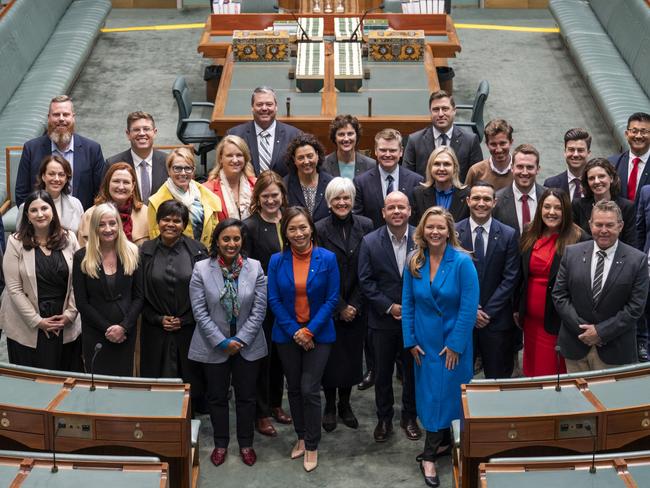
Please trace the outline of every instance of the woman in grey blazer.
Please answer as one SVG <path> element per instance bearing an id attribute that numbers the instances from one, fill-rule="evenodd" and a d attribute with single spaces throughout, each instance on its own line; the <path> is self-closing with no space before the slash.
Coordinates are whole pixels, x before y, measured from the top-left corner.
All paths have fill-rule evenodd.
<path id="1" fill-rule="evenodd" d="M 213 231 L 210 252 L 210 258 L 196 263 L 190 283 L 190 297 L 196 326 L 190 346 L 189 358 L 202 364 L 206 381 L 208 407 L 214 434 L 214 448 L 210 459 L 216 467 L 225 461 L 229 442 L 228 393 L 230 384 L 234 386 L 236 400 L 237 434 L 241 458 L 245 464 L 252 466 L 256 460 L 256 454 L 252 446 L 256 409 L 256 379 L 258 374 L 259 360 L 267 355 L 267 344 L 261 327 L 266 313 L 266 279 L 260 262 L 241 255 L 245 237 L 240 220 L 230 218 L 220 222 Z"/>
<path id="2" fill-rule="evenodd" d="M 357 118 L 351 115 L 339 115 L 331 122 L 329 134 L 331 142 L 336 145 L 336 151 L 327 155 L 323 164 L 322 170 L 333 176 L 340 176 L 352 179 L 362 173 L 376 166 L 376 161 L 368 157 L 357 151 L 357 147 L 361 134 L 361 127 Z"/>

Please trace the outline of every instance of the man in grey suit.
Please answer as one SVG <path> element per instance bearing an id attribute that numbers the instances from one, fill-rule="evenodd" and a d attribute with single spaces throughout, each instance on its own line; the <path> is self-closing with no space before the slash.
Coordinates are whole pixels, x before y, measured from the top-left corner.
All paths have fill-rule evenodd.
<path id="1" fill-rule="evenodd" d="M 534 219 L 538 202 L 545 188 L 535 182 L 540 169 L 539 160 L 539 153 L 534 146 L 527 144 L 521 144 L 513 151 L 512 162 L 513 183 L 507 187 L 503 188 L 496 193 L 497 201 L 493 216 L 501 222 L 515 229 L 518 235 L 522 234 L 526 226 Z"/>
<path id="2" fill-rule="evenodd" d="M 589 223 L 594 241 L 583 242 L 567 247 L 562 258 L 552 295 L 554 303 L 562 322 L 558 338 L 558 344 L 565 359 L 568 372 L 581 372 L 637 362 L 636 325 L 644 310 L 649 282 L 647 255 L 636 249 L 619 241 L 618 237 L 623 227 L 622 213 L 613 201 L 600 201 L 594 205 Z"/>
<path id="3" fill-rule="evenodd" d="M 302 132 L 295 127 L 276 120 L 277 110 L 277 98 L 274 90 L 269 87 L 263 86 L 254 89 L 251 100 L 253 120 L 233 127 L 226 132 L 231 135 L 236 135 L 245 140 L 251 153 L 252 163 L 257 177 L 263 171 L 270 169 L 284 177 L 288 171 L 285 158 L 286 150 L 290 142 Z"/>
<path id="4" fill-rule="evenodd" d="M 168 177 L 166 162 L 167 153 L 153 149 L 155 138 L 157 134 L 157 130 L 152 114 L 140 111 L 129 113 L 127 120 L 126 136 L 130 143 L 130 149 L 110 157 L 106 161 L 106 172 L 110 165 L 120 162 L 125 162 L 132 166 L 136 172 L 138 188 L 143 202 L 148 203 L 149 196 L 153 195 L 164 184 Z"/>
<path id="5" fill-rule="evenodd" d="M 429 105 L 432 121 L 432 125 L 410 135 L 404 153 L 403 163 L 404 167 L 424 176 L 429 156 L 434 149 L 442 145 L 451 146 L 456 154 L 460 168 L 460 180 L 465 181 L 468 170 L 474 164 L 484 159 L 478 136 L 470 131 L 454 125 L 456 110 L 454 98 L 445 91 L 441 90 L 431 93 L 429 100 Z"/>

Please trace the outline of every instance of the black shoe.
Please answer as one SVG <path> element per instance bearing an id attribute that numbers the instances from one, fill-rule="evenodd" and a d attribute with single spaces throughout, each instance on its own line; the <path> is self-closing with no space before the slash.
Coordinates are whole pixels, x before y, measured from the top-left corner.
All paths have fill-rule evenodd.
<path id="1" fill-rule="evenodd" d="M 409 419 L 405 420 L 403 418 L 400 424 L 405 433 L 407 438 L 414 441 L 421 439 L 422 433 L 420 427 L 415 419 Z"/>
<path id="2" fill-rule="evenodd" d="M 322 425 L 323 429 L 327 432 L 331 432 L 336 429 L 337 425 L 336 412 L 334 411 L 325 411 L 323 415 L 322 421 Z"/>
<path id="3" fill-rule="evenodd" d="M 375 382 L 375 375 L 373 370 L 368 370 L 368 371 L 361 381 L 357 386 L 358 389 L 362 391 L 370 388 L 374 386 Z"/>
<path id="4" fill-rule="evenodd" d="M 379 443 L 387 441 L 389 436 L 392 434 L 393 429 L 391 421 L 384 421 L 380 420 L 377 424 L 374 431 L 374 440 Z"/>
<path id="5" fill-rule="evenodd" d="M 638 344 L 637 348 L 638 356 L 638 361 L 642 363 L 647 362 L 649 361 L 649 357 L 648 350 L 647 346 L 643 344 Z"/>
<path id="6" fill-rule="evenodd" d="M 345 405 L 338 405 L 338 413 L 344 425 L 352 429 L 357 429 L 359 424 L 357 419 L 354 414 L 349 404 Z"/>
<path id="7" fill-rule="evenodd" d="M 425 483 L 428 487 L 435 488 L 439 487 L 440 486 L 440 482 L 439 478 L 437 474 L 434 476 L 426 476 L 422 462 L 420 460 L 419 464 Z"/>

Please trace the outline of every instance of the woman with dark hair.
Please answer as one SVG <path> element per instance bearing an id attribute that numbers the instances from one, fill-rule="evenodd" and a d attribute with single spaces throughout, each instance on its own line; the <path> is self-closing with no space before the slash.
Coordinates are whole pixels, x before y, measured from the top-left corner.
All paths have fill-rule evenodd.
<path id="1" fill-rule="evenodd" d="M 370 169 L 376 165 L 376 161 L 368 157 L 356 150 L 362 132 L 361 126 L 357 118 L 349 114 L 347 115 L 337 115 L 330 125 L 329 133 L 330 141 L 336 145 L 336 151 L 327 155 L 325 158 L 322 169 L 326 172 L 333 176 L 341 176 L 351 180 L 360 174 Z"/>
<path id="2" fill-rule="evenodd" d="M 589 222 L 594 204 L 602 200 L 615 202 L 621 210 L 623 216 L 624 226 L 620 236 L 620 241 L 637 248 L 637 237 L 635 227 L 635 207 L 633 202 L 620 196 L 621 183 L 618 173 L 612 164 L 606 158 L 593 158 L 585 166 L 582 178 L 583 197 L 572 202 L 572 210 L 574 222 L 590 237 L 591 233 Z"/>
<path id="3" fill-rule="evenodd" d="M 324 196 L 325 189 L 332 178 L 331 175 L 321 170 L 324 158 L 324 148 L 314 135 L 302 133 L 292 140 L 287 150 L 288 174 L 284 179 L 287 190 L 288 204 L 294 206 L 301 206 L 306 208 L 314 222 L 326 217 L 329 212 Z"/>
<path id="4" fill-rule="evenodd" d="M 251 466 L 256 462 L 257 456 L 252 446 L 254 434 L 256 381 L 260 359 L 267 355 L 267 348 L 262 327 L 266 306 L 266 280 L 260 262 L 244 256 L 242 251 L 246 238 L 241 220 L 229 218 L 218 223 L 213 232 L 210 258 L 196 263 L 190 282 L 189 293 L 196 325 L 189 350 L 189 359 L 200 363 L 206 380 L 208 407 L 214 435 L 214 449 L 211 455 L 211 462 L 216 466 L 222 465 L 226 458 L 229 439 L 228 391 L 231 383 L 234 387 L 237 422 L 237 436 L 241 458 L 244 463 Z"/>
<path id="5" fill-rule="evenodd" d="M 268 273 L 268 264 L 272 255 L 282 250 L 282 243 L 280 232 L 280 224 L 283 210 L 287 208 L 286 188 L 281 176 L 270 169 L 260 174 L 253 190 L 250 212 L 251 216 L 243 222 L 247 236 L 245 249 L 246 255 L 261 262 L 264 273 Z M 282 407 L 283 386 L 284 382 L 282 365 L 277 351 L 277 347 L 271 340 L 272 329 L 275 318 L 268 303 L 265 318 L 262 325 L 269 353 L 261 362 L 257 382 L 257 391 L 256 428 L 261 434 L 274 437 L 278 434 L 271 421 L 271 417 L 281 424 L 290 424 L 292 420 Z"/>
<path id="6" fill-rule="evenodd" d="M 588 239 L 581 229 L 573 222 L 569 197 L 565 192 L 559 189 L 550 188 L 544 191 L 538 203 L 535 215 L 530 225 L 520 238 L 520 245 L 522 256 L 522 278 L 520 292 L 514 296 L 519 300 L 515 320 L 519 327 L 523 329 L 524 342 L 523 357 L 523 372 L 525 376 L 538 376 L 558 373 L 557 358 L 555 350 L 560 324 L 560 319 L 553 304 L 551 294 L 559 268 L 560 260 L 566 246 Z M 559 372 L 567 372 L 562 358 Z"/>
<path id="7" fill-rule="evenodd" d="M 106 203 L 112 203 L 118 210 L 124 234 L 128 240 L 139 246 L 149 238 L 149 229 L 147 217 L 147 206 L 141 200 L 135 171 L 132 165 L 125 162 L 121 162 L 110 165 L 103 179 L 98 193 L 94 200 L 95 205 L 87 210 L 84 214 L 78 232 L 78 237 L 81 247 L 86 246 L 91 228 L 90 223 L 92 215 L 96 206 Z"/>
<path id="8" fill-rule="evenodd" d="M 7 289 L 0 308 L 0 323 L 7 336 L 9 362 L 26 366 L 57 370 L 82 371 L 80 340 L 81 326 L 72 289 L 72 267 L 73 257 L 78 245 L 75 235 L 61 226 L 54 202 L 49 193 L 43 190 L 37 190 L 29 195 L 24 202 L 19 231 L 9 237 L 2 267 Z"/>
<path id="9" fill-rule="evenodd" d="M 36 179 L 36 189 L 45 190 L 52 198 L 62 227 L 75 233 L 77 232 L 84 210 L 80 201 L 75 197 L 71 195 L 71 189 L 70 182 L 72 178 L 72 170 L 69 162 L 57 154 L 45 156 L 42 161 Z M 21 204 L 18 209 L 16 228 L 17 232 L 20 228 L 24 204 Z"/>
<path id="10" fill-rule="evenodd" d="M 194 266 L 198 262 L 207 258 L 207 250 L 201 243 L 182 234 L 189 221 L 189 212 L 185 206 L 174 200 L 168 200 L 160 205 L 157 212 L 157 220 L 160 234 L 156 239 L 145 242 L 140 249 L 140 265 L 144 276 L 143 283 L 144 305 L 142 317 L 141 342 L 141 375 L 145 377 L 154 377 L 181 378 L 192 385 L 192 403 L 194 407 L 200 401 L 203 392 L 202 377 L 197 364 L 187 358 L 195 326 L 195 322 L 190 303 L 189 286 Z"/>
<path id="11" fill-rule="evenodd" d="M 291 207 L 284 212 L 281 227 L 283 252 L 272 255 L 268 269 L 269 303 L 274 314 L 273 340 L 277 345 L 287 381 L 288 397 L 295 429 L 298 439 L 291 452 L 291 459 L 302 457 L 304 469 L 309 472 L 317 468 L 318 456 L 318 445 L 321 435 L 321 412 L 320 389 L 323 372 L 326 366 L 331 346 L 336 337 L 334 323 L 332 318 L 339 301 L 340 280 L 336 256 L 328 250 L 315 246 L 316 238 L 315 226 L 309 213 L 304 207 Z"/>

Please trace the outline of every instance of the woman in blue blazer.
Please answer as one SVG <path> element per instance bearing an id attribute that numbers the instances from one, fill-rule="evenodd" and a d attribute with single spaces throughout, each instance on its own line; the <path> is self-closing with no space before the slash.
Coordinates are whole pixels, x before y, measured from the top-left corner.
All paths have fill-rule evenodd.
<path id="1" fill-rule="evenodd" d="M 479 284 L 476 270 L 471 258 L 461 247 L 455 232 L 453 217 L 443 207 L 430 207 L 423 215 L 415 231 L 414 240 L 418 247 L 410 257 L 404 273 L 402 307 L 402 320 L 404 347 L 411 350 L 415 363 L 416 403 L 418 416 L 427 432 L 423 454 L 418 457 L 426 486 L 439 487 L 439 480 L 435 468 L 435 461 L 443 441 L 448 444 L 450 421 L 461 417 L 461 384 L 469 382 L 473 375 L 472 334 L 479 302 Z"/>
<path id="2" fill-rule="evenodd" d="M 321 435 L 321 411 L 320 388 L 323 373 L 335 335 L 333 315 L 339 300 L 340 279 L 336 256 L 330 251 L 315 246 L 316 238 L 315 226 L 307 210 L 302 207 L 290 207 L 283 215 L 281 230 L 284 252 L 272 255 L 268 269 L 268 294 L 270 307 L 275 315 L 272 337 L 277 346 L 287 381 L 288 398 L 298 440 L 291 452 L 292 460 L 303 456 L 303 466 L 308 473 L 317 467 L 317 450 Z"/>

